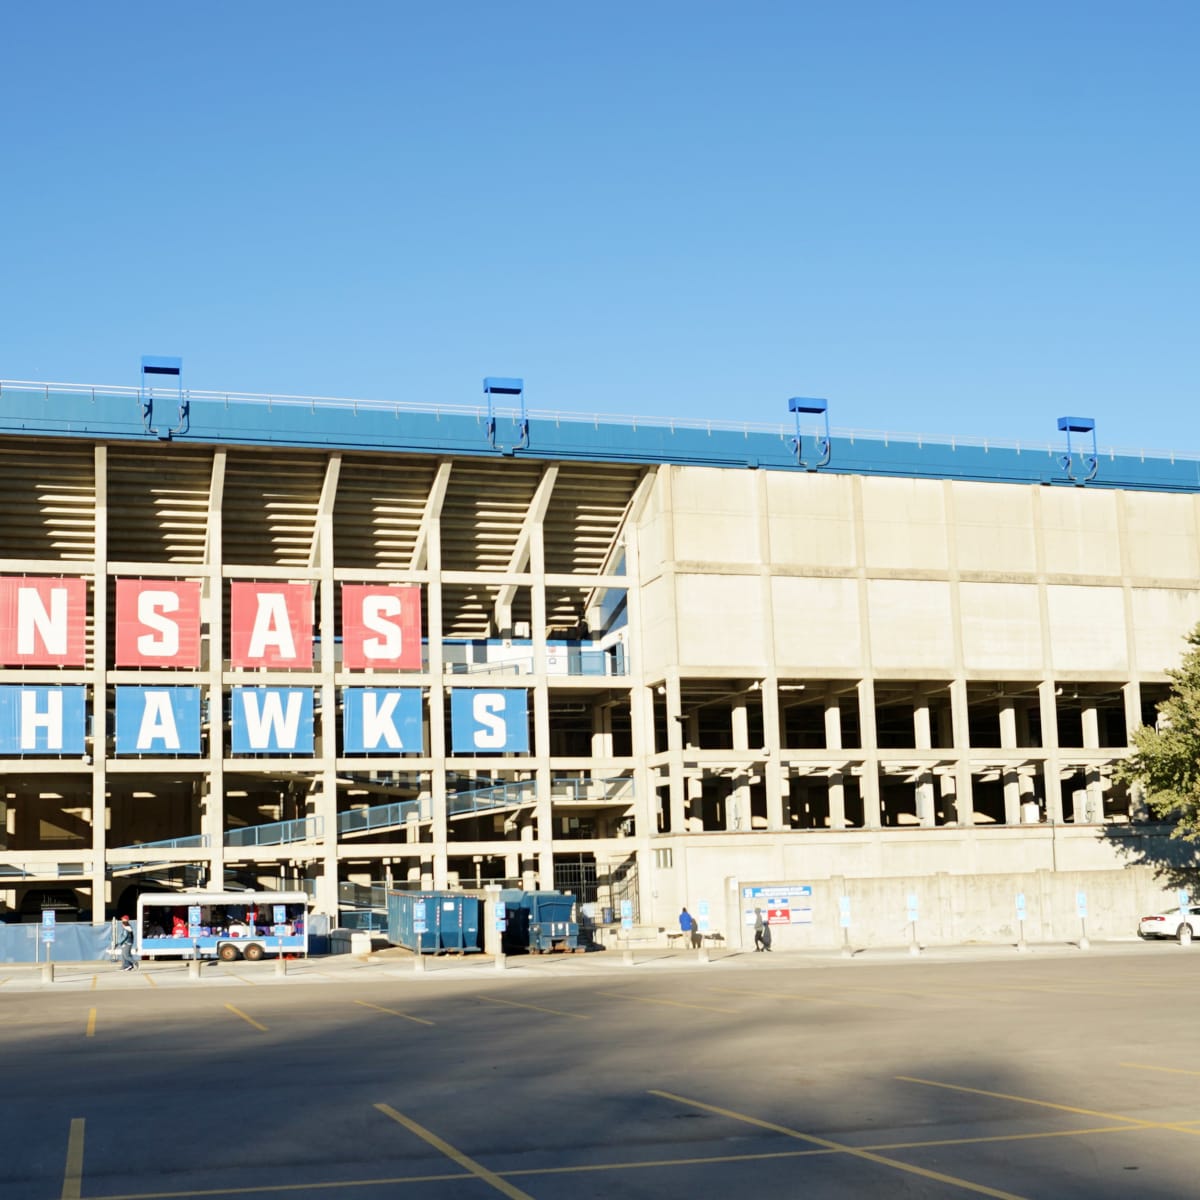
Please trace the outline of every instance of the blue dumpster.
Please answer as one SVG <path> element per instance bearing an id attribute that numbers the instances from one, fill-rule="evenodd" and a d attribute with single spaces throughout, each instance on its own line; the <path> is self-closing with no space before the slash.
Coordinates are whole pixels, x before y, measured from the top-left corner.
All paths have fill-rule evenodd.
<path id="1" fill-rule="evenodd" d="M 515 889 L 500 891 L 499 898 L 505 905 L 507 922 L 503 935 L 502 943 L 505 954 L 523 951 L 534 953 L 559 951 L 574 952 L 580 949 L 578 942 L 578 925 L 572 918 L 576 900 L 573 894 L 548 891 L 527 892 Z"/>
<path id="2" fill-rule="evenodd" d="M 427 954 L 452 953 L 463 954 L 481 951 L 481 902 L 477 897 L 451 892 L 392 892 L 387 895 L 388 929 L 387 935 L 390 943 Z M 424 930 L 418 933 L 417 926 L 423 920 Z"/>

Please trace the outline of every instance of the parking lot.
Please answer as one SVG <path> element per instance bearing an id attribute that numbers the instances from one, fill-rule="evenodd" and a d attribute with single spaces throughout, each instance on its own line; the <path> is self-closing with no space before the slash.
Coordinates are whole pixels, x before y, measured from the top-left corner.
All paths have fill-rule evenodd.
<path id="1" fill-rule="evenodd" d="M 20 1200 L 253 1196 L 386 1198 L 581 1200 L 590 1197 L 836 1197 L 857 1196 L 1178 1197 L 1194 1194 L 1200 1115 L 1200 1043 L 1195 1035 L 1194 997 L 1200 952 L 1166 944 L 1022 955 L 997 951 L 931 960 L 852 960 L 729 954 L 703 966 L 687 955 L 651 955 L 629 969 L 614 954 L 516 963 L 504 973 L 483 962 L 438 961 L 420 976 L 404 958 L 297 962 L 283 979 L 270 963 L 210 967 L 198 983 L 176 962 L 119 977 L 108 964 L 61 970 L 56 984 L 38 987 L 28 969 L 0 966 L 0 1057 L 4 1070 L 0 1195 Z"/>

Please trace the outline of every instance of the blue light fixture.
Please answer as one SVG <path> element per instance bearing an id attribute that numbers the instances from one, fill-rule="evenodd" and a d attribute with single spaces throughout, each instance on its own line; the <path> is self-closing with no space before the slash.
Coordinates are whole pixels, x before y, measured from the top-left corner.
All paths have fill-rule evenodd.
<path id="1" fill-rule="evenodd" d="M 1059 457 L 1059 462 L 1069 479 L 1078 486 L 1082 486 L 1095 478 L 1098 472 L 1099 462 L 1094 418 L 1065 416 L 1058 418 L 1057 427 L 1059 431 L 1065 431 L 1067 435 L 1067 453 Z M 1085 448 L 1078 451 L 1082 464 L 1088 468 L 1088 473 L 1081 478 L 1077 478 L 1073 469 L 1075 451 L 1072 446 L 1071 433 L 1091 433 L 1091 455 L 1086 455 Z"/>
<path id="2" fill-rule="evenodd" d="M 826 399 L 805 397 L 793 397 L 788 400 L 789 411 L 795 414 L 796 432 L 792 442 L 798 465 L 810 471 L 815 471 L 829 462 L 831 457 L 831 438 L 828 415 L 828 403 Z M 817 448 L 821 457 L 810 465 L 801 458 L 802 450 L 801 414 L 818 414 L 824 417 L 824 435 L 817 439 Z"/>
<path id="3" fill-rule="evenodd" d="M 513 455 L 517 450 L 527 448 L 529 444 L 529 424 L 525 400 L 523 378 L 485 377 L 483 381 L 483 390 L 487 399 L 488 413 L 485 431 L 491 447 L 506 455 Z M 518 415 L 513 417 L 513 423 L 516 427 L 517 440 L 507 446 L 497 443 L 497 417 L 494 400 L 496 396 L 517 398 L 519 402 Z"/>

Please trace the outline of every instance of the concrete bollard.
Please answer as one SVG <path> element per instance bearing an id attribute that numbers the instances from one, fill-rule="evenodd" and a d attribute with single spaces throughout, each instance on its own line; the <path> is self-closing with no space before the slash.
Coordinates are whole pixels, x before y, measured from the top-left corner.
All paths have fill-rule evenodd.
<path id="1" fill-rule="evenodd" d="M 634 966 L 634 957 L 632 949 L 626 948 L 623 953 L 623 964 L 626 966 Z"/>
<path id="2" fill-rule="evenodd" d="M 55 970 L 53 962 L 48 962 L 41 965 L 41 979 L 43 983 L 54 983 L 54 972 Z"/>
<path id="3" fill-rule="evenodd" d="M 708 948 L 702 945 L 697 952 L 697 961 L 700 963 L 710 963 L 709 951 Z"/>
<path id="4" fill-rule="evenodd" d="M 494 965 L 496 970 L 502 971 L 506 969 L 506 956 L 502 953 L 495 955 Z"/>
<path id="5" fill-rule="evenodd" d="M 201 976 L 201 959 L 194 957 L 188 960 L 188 978 L 198 980 Z"/>
<path id="6" fill-rule="evenodd" d="M 288 968 L 287 959 L 282 956 L 278 956 L 275 960 L 275 975 L 280 976 L 286 976 Z"/>
<path id="7" fill-rule="evenodd" d="M 424 974 L 426 969 L 425 964 L 425 957 L 422 953 L 417 953 L 414 963 L 414 971 L 420 974 Z"/>

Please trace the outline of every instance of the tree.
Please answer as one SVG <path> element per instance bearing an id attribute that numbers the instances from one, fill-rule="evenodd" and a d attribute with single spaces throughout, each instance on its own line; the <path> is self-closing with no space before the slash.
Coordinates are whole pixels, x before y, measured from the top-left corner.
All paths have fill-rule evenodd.
<path id="1" fill-rule="evenodd" d="M 1127 783 L 1140 785 L 1152 812 L 1162 820 L 1176 823 L 1171 836 L 1191 842 L 1200 842 L 1200 624 L 1186 638 L 1189 648 L 1179 668 L 1168 672 L 1171 683 L 1171 696 L 1158 706 L 1159 718 L 1157 727 L 1141 726 L 1133 732 L 1134 753 L 1117 766 L 1116 777 Z"/>

